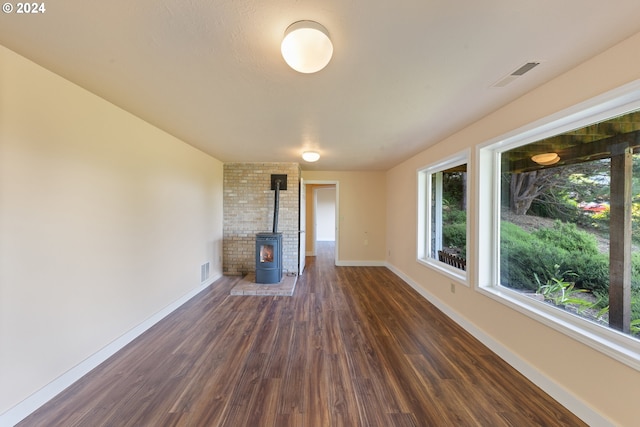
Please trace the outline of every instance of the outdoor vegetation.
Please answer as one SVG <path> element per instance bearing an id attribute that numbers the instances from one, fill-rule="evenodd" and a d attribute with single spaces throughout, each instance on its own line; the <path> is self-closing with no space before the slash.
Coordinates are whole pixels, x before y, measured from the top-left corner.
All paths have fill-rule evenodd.
<path id="1" fill-rule="evenodd" d="M 454 253 L 466 259 L 466 172 L 460 171 L 451 171 L 443 174 L 443 206 L 442 210 L 443 222 L 442 234 L 443 246 L 447 251 Z"/>
<path id="2" fill-rule="evenodd" d="M 608 325 L 609 293 L 609 181 L 610 159 L 604 159 L 590 162 L 520 173 L 503 173 L 502 217 L 500 233 L 500 284 L 603 325 Z M 450 172 L 443 175 L 442 239 L 445 250 L 466 258 L 466 223 L 465 172 Z M 631 326 L 631 334 L 640 338 L 640 223 L 640 155 L 635 154 L 633 163 Z"/>
<path id="3" fill-rule="evenodd" d="M 503 213 L 500 232 L 501 274 L 500 280 L 502 284 L 602 324 L 608 324 L 609 286 L 609 158 L 598 161 L 538 170 L 533 172 L 503 174 L 503 188 L 509 190 L 503 199 Z M 634 154 L 632 192 L 632 273 L 631 296 L 631 335 L 640 336 L 640 253 L 636 250 L 640 245 L 640 156 Z"/>
<path id="4" fill-rule="evenodd" d="M 515 145 L 500 152 L 500 202 L 501 216 L 499 235 L 499 285 L 607 327 L 640 338 L 640 195 L 640 109 L 629 113 L 522 145 Z M 467 264 L 467 163 L 456 163 L 422 171 L 430 187 L 430 256 L 463 271 Z"/>

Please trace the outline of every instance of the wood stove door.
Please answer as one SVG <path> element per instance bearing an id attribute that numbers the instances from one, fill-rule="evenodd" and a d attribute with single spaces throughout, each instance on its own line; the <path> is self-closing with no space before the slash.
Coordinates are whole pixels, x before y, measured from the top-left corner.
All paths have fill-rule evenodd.
<path id="1" fill-rule="evenodd" d="M 306 226 L 306 186 L 304 183 L 303 178 L 300 178 L 299 201 L 299 231 L 298 235 L 299 245 L 299 254 L 298 273 L 300 276 L 303 272 L 305 267 L 306 245 L 306 236 L 305 232 Z"/>

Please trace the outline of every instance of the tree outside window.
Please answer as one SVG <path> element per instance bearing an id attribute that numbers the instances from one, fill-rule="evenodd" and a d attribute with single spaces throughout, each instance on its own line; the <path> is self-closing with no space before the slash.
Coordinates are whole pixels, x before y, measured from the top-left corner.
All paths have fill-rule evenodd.
<path id="1" fill-rule="evenodd" d="M 586 319 L 636 337 L 640 336 L 640 199 L 640 112 L 636 111 L 502 152 L 501 161 L 500 284 Z"/>

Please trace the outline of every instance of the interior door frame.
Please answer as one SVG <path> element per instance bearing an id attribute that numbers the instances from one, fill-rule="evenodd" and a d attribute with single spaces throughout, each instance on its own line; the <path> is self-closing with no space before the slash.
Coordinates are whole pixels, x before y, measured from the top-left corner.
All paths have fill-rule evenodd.
<path id="1" fill-rule="evenodd" d="M 298 275 L 302 275 L 306 265 L 306 232 L 307 226 L 306 221 L 307 189 L 303 177 L 300 178 L 299 189 L 299 216 L 298 239 Z"/>
<path id="2" fill-rule="evenodd" d="M 308 190 L 307 185 L 335 185 L 335 237 L 334 260 L 334 264 L 337 265 L 339 258 L 340 237 L 339 214 L 339 180 L 304 180 L 305 190 Z M 317 213 L 315 203 L 315 193 L 314 191 L 313 208 L 314 219 Z M 315 248 L 315 242 L 317 239 L 315 233 L 315 222 L 314 225 L 314 250 Z M 309 192 L 307 191 L 307 199 L 309 196 Z M 307 230 L 309 226 L 307 223 Z"/>

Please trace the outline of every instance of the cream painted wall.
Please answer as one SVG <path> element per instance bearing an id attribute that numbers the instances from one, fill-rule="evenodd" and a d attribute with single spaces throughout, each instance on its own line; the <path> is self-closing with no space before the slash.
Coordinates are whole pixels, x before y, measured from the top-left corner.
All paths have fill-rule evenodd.
<path id="1" fill-rule="evenodd" d="M 315 237 L 315 226 L 314 228 L 315 218 L 313 192 L 316 186 L 312 184 L 305 184 L 306 193 L 305 194 L 305 250 L 307 256 L 316 256 Z"/>
<path id="2" fill-rule="evenodd" d="M 211 262 L 211 273 L 205 284 L 221 275 L 222 209 L 222 163 L 73 84 L 0 46 L 0 413 L 7 410 L 183 296 L 202 286 L 199 267 L 206 262 Z"/>
<path id="3" fill-rule="evenodd" d="M 305 235 L 305 251 L 307 256 L 316 256 L 316 242 L 317 240 L 315 222 L 316 211 L 315 195 L 317 190 L 325 188 L 333 189 L 335 193 L 336 184 L 305 184 L 306 192 L 306 207 L 305 211 L 306 215 L 305 226 L 306 230 Z M 335 194 L 334 195 L 334 203 L 335 201 Z"/>
<path id="4" fill-rule="evenodd" d="M 314 191 L 316 202 L 315 211 L 316 209 L 316 239 L 322 241 L 335 241 L 335 216 L 336 192 L 335 188 L 321 188 Z"/>
<path id="5" fill-rule="evenodd" d="M 450 279 L 416 262 L 416 169 L 468 148 L 472 148 L 500 135 L 640 78 L 640 33 L 524 96 L 516 101 L 455 134 L 387 172 L 387 187 L 395 190 L 387 192 L 387 244 L 390 249 L 389 264 L 443 304 L 524 361 L 563 390 L 570 393 L 580 402 L 617 425 L 624 426 L 638 425 L 637 404 L 640 400 L 640 372 L 572 339 L 481 294 L 474 289 L 458 286 L 455 294 L 450 292 Z M 472 211 L 478 203 L 473 196 L 468 205 Z M 475 236 L 476 224 L 471 223 L 471 235 Z M 471 150 L 473 164 L 476 150 Z M 472 258 L 470 275 L 474 274 Z M 473 247 L 473 240 L 467 247 Z"/>
<path id="6" fill-rule="evenodd" d="M 339 264 L 367 264 L 384 263 L 386 248 L 385 226 L 386 218 L 386 185 L 384 172 L 347 172 L 303 171 L 302 176 L 305 181 L 338 181 L 338 201 L 337 208 L 339 212 L 337 241 Z"/>

